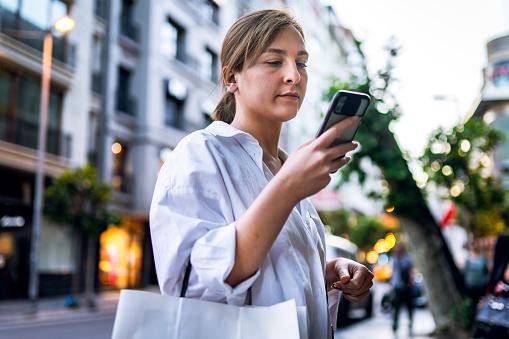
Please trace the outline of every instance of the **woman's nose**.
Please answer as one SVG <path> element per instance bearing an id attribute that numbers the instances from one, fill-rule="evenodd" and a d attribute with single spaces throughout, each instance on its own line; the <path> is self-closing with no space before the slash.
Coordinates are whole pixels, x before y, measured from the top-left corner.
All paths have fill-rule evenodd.
<path id="1" fill-rule="evenodd" d="M 286 67 L 285 68 L 284 81 L 286 84 L 293 85 L 299 83 L 301 79 L 301 76 L 295 64 L 290 64 Z"/>

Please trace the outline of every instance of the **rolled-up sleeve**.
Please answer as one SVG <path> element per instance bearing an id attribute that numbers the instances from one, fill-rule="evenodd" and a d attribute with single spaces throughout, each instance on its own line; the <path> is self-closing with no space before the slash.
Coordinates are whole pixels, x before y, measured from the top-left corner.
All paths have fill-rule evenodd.
<path id="1" fill-rule="evenodd" d="M 190 296 L 207 300 L 239 305 L 244 304 L 247 291 L 259 274 L 258 272 L 233 288 L 225 282 L 233 267 L 235 260 L 236 234 L 236 223 L 233 217 L 231 206 L 226 189 L 209 151 L 199 147 L 193 147 L 193 154 L 186 153 L 181 150 L 176 152 L 163 167 L 159 175 L 151 206 L 150 223 L 155 262 L 159 285 L 163 294 L 179 295 L 185 269 L 190 259 L 192 266 L 192 273 L 188 291 Z"/>

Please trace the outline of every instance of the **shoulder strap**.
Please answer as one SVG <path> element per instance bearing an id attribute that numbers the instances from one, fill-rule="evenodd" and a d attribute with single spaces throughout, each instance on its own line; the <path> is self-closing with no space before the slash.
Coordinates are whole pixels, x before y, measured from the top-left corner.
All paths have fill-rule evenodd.
<path id="1" fill-rule="evenodd" d="M 191 270 L 192 266 L 190 261 L 189 259 L 188 265 L 187 265 L 184 277 L 180 294 L 180 297 L 185 297 L 187 291 L 190 275 Z M 251 287 L 250 287 L 247 292 L 246 301 L 246 305 L 252 305 L 252 294 Z"/>
<path id="2" fill-rule="evenodd" d="M 189 260 L 185 273 L 181 290 L 180 297 L 185 297 L 186 292 L 188 287 L 189 279 L 192 265 L 191 264 L 190 260 Z"/>

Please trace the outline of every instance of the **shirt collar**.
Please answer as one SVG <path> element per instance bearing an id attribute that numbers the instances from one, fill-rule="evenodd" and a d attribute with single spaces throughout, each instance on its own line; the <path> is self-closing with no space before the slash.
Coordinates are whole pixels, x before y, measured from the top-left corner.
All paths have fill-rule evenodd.
<path id="1" fill-rule="evenodd" d="M 236 128 L 225 122 L 221 121 L 215 121 L 205 128 L 210 133 L 216 136 L 228 138 L 233 138 L 239 141 L 241 145 L 254 161 L 260 170 L 263 172 L 263 152 L 259 143 L 257 139 L 250 134 Z M 288 154 L 283 150 L 279 147 L 279 154 L 280 158 L 284 161 L 288 158 Z"/>
<path id="2" fill-rule="evenodd" d="M 225 122 L 221 121 L 215 121 L 205 128 L 207 131 L 216 136 L 224 137 L 228 138 L 230 137 L 243 139 L 248 140 L 254 143 L 259 144 L 257 140 L 253 136 L 248 133 L 238 129 Z"/>

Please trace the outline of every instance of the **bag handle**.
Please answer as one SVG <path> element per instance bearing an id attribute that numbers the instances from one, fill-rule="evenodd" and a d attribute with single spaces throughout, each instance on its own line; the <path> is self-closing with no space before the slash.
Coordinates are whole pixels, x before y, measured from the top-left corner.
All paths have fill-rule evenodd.
<path id="1" fill-rule="evenodd" d="M 189 260 L 185 273 L 181 290 L 180 295 L 181 298 L 185 297 L 185 295 L 187 291 L 190 275 L 191 270 L 192 266 L 190 260 Z M 252 305 L 252 294 L 251 287 L 250 287 L 247 292 L 246 303 L 248 305 Z"/>
<path id="2" fill-rule="evenodd" d="M 190 260 L 186 268 L 186 269 L 182 286 L 180 294 L 180 297 L 185 297 L 186 292 L 188 287 L 189 280 L 191 269 L 192 266 Z"/>

